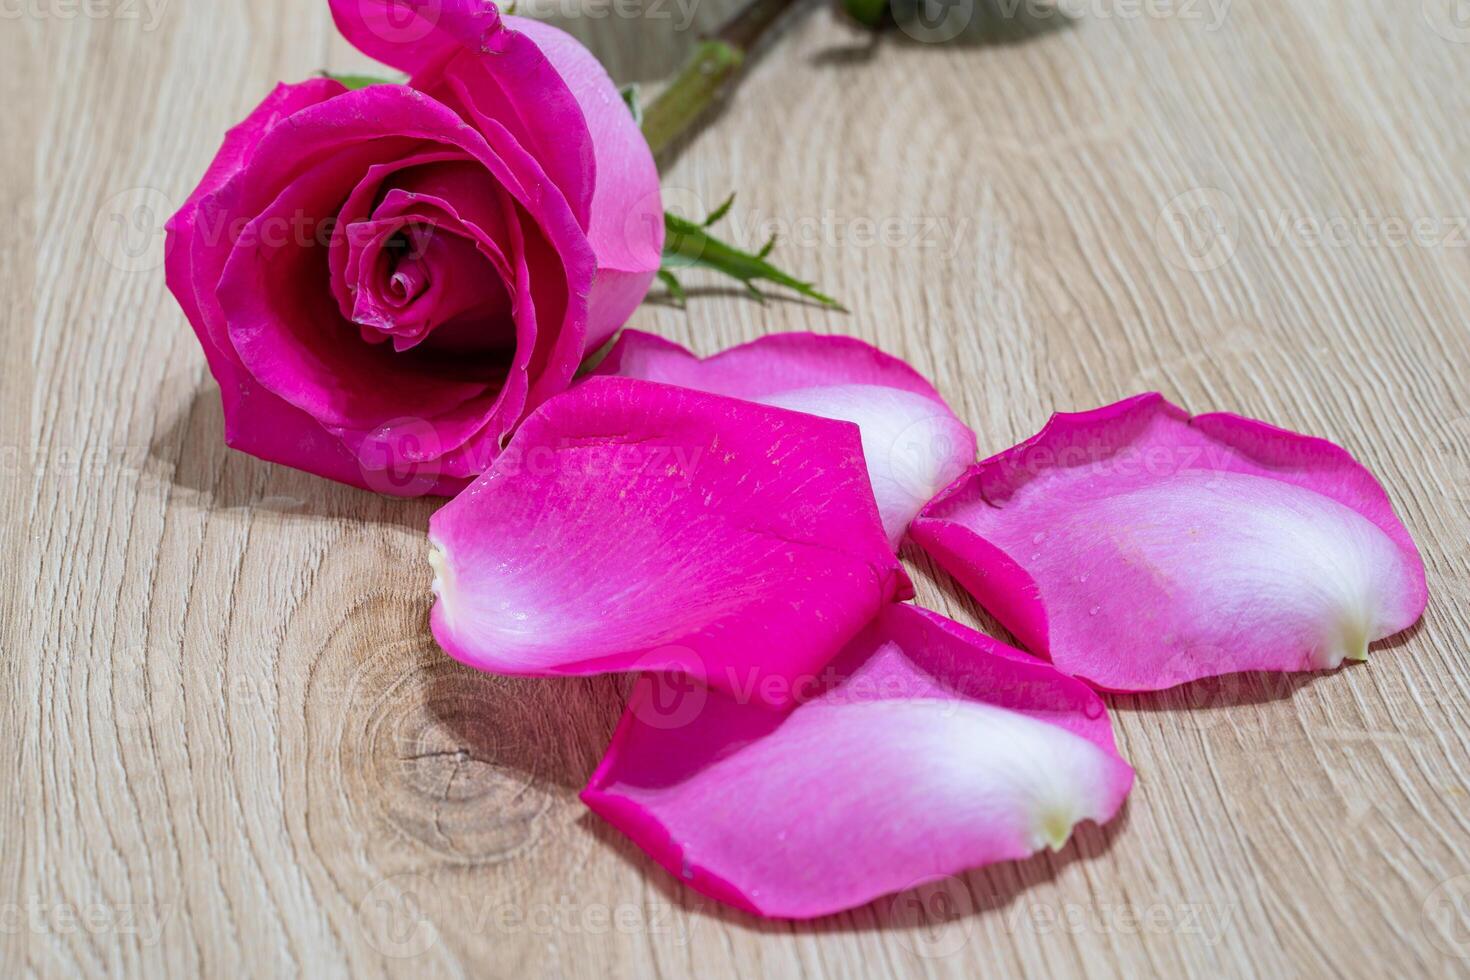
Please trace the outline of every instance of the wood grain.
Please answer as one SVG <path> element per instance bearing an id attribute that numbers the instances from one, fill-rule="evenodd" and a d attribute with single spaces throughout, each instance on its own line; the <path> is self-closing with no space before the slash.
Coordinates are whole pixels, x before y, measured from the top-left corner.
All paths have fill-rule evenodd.
<path id="1" fill-rule="evenodd" d="M 848 318 L 789 303 L 761 308 L 704 279 L 687 312 L 646 304 L 633 322 L 707 352 L 778 329 L 847 330 L 904 357 L 932 377 L 994 452 L 1034 432 L 1049 414 L 1156 388 L 1195 410 L 1233 410 L 1338 440 L 1379 473 L 1426 555 L 1434 598 L 1421 626 L 1330 676 L 1238 678 L 1112 701 L 1121 747 L 1142 775 L 1124 817 L 1054 855 L 965 875 L 947 888 L 804 925 L 759 922 L 686 893 L 575 800 L 619 713 L 622 681 L 527 682 L 475 675 L 438 654 L 428 634 L 424 530 L 434 504 L 381 499 L 226 451 L 216 390 L 194 338 L 163 285 L 161 221 L 201 174 L 223 134 L 277 80 L 367 67 L 336 38 L 324 4 L 270 0 L 104 4 L 94 17 L 58 0 L 6 7 L 2 268 L 8 344 L 0 412 L 5 454 L 0 831 L 5 843 L 0 951 L 7 975 L 809 976 L 1465 974 L 1470 963 L 1470 710 L 1470 391 L 1470 43 L 1450 0 L 1071 2 L 1064 18 L 1023 0 L 982 3 L 962 43 L 935 46 L 898 36 L 875 45 L 824 7 L 802 11 L 730 105 L 667 169 L 670 202 L 692 208 L 739 189 L 731 233 L 749 244 L 782 229 L 781 260 L 847 301 Z M 543 5 L 627 80 L 657 80 L 728 6 L 659 4 L 579 5 Z M 922 602 L 971 623 L 987 623 L 949 580 L 912 554 Z"/>

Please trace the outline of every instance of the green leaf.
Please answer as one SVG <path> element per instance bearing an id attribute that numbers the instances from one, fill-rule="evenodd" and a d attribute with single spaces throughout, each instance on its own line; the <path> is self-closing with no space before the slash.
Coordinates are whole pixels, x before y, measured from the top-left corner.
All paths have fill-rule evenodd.
<path id="1" fill-rule="evenodd" d="M 643 113 L 639 97 L 639 87 L 635 82 L 621 87 L 619 91 L 623 100 L 628 107 L 634 119 L 635 123 L 641 126 L 643 119 Z"/>
<path id="2" fill-rule="evenodd" d="M 742 283 L 753 296 L 764 303 L 768 297 L 757 286 L 757 282 L 769 282 L 783 287 L 827 307 L 846 312 L 845 308 L 834 299 L 818 291 L 812 283 L 800 281 L 765 260 L 773 241 L 758 255 L 743 251 L 714 237 L 708 230 L 708 222 L 700 225 L 666 212 L 666 238 L 663 268 L 659 278 L 667 285 L 674 269 L 694 267 L 710 269 L 731 277 Z M 727 200 L 710 219 L 716 220 L 727 212 L 730 204 Z"/>
<path id="3" fill-rule="evenodd" d="M 399 85 L 406 84 L 407 78 L 403 77 L 398 80 L 367 75 L 349 74 L 337 74 L 322 70 L 321 76 L 338 82 L 350 90 L 356 90 L 375 85 Z"/>
<path id="4" fill-rule="evenodd" d="M 842 5 L 847 14 L 860 24 L 869 27 L 877 27 L 883 20 L 888 10 L 888 0 L 842 0 Z"/>

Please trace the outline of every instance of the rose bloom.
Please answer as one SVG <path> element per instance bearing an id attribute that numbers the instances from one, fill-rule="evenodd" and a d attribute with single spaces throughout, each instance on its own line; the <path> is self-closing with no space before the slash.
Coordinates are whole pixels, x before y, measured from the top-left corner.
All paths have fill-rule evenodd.
<path id="1" fill-rule="evenodd" d="M 229 446 L 346 483 L 404 495 L 455 492 L 486 467 L 525 414 L 569 385 L 581 361 L 611 337 L 642 299 L 660 264 L 664 230 L 655 163 L 626 103 L 594 56 L 564 32 L 532 20 L 503 16 L 485 0 L 331 0 L 338 26 L 355 47 L 411 76 L 405 85 L 382 84 L 351 90 L 331 78 L 280 86 L 228 136 L 200 185 L 168 225 L 167 282 L 194 327 L 221 391 Z"/>

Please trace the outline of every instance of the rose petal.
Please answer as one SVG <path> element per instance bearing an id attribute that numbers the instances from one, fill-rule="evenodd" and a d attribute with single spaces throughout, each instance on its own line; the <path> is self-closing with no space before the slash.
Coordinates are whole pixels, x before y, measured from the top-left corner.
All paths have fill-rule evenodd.
<path id="1" fill-rule="evenodd" d="M 496 16 L 494 5 L 482 0 L 331 0 L 339 30 L 361 51 L 412 74 L 411 84 L 452 105 L 480 129 L 495 151 L 513 163 L 523 150 L 561 192 L 587 234 L 597 258 L 598 272 L 588 299 L 587 351 L 595 350 L 621 326 L 643 298 L 661 262 L 664 226 L 657 171 L 650 150 L 617 88 L 595 56 L 564 31 L 528 18 Z"/>
<path id="2" fill-rule="evenodd" d="M 909 582 L 885 542 L 864 473 L 857 430 L 846 424 L 683 389 L 625 379 L 595 378 L 550 401 L 524 423 L 505 451 L 472 487 L 436 514 L 430 528 L 436 573 L 432 629 L 443 649 L 470 665 L 498 673 L 552 675 L 647 669 L 680 669 L 724 688 L 795 676 L 825 664 L 883 605 L 909 592 Z M 768 698 L 778 704 L 790 695 L 783 687 Z"/>
<path id="3" fill-rule="evenodd" d="M 570 35 L 550 25 L 527 18 L 507 16 L 506 26 L 529 37 L 563 78 L 584 114 L 595 159 L 596 180 L 587 229 L 589 240 L 597 257 L 598 271 L 589 300 L 587 351 L 595 351 L 626 321 L 644 297 L 661 263 L 665 229 L 657 169 L 649 146 L 617 88 L 597 58 Z"/>
<path id="4" fill-rule="evenodd" d="M 331 11 L 338 30 L 353 46 L 371 58 L 409 74 L 424 70 L 466 46 L 477 48 L 501 30 L 501 19 L 496 5 L 486 0 L 330 0 Z"/>
<path id="5" fill-rule="evenodd" d="M 363 338 L 373 343 L 386 339 L 381 330 L 391 323 L 396 349 L 408 349 L 424 341 L 433 349 L 465 354 L 510 350 L 518 341 L 534 344 L 534 324 L 512 323 L 511 300 L 505 285 L 516 278 L 505 252 L 512 237 L 505 225 L 516 218 L 513 204 L 485 170 L 461 155 L 423 154 L 411 159 L 372 167 L 344 204 L 331 239 L 332 286 L 344 316 L 364 327 Z M 384 244 L 396 237 L 410 240 L 416 246 L 397 272 L 447 290 L 461 298 L 453 304 L 475 310 L 476 316 L 467 318 L 447 316 L 442 295 L 439 302 L 404 304 L 395 294 L 379 295 L 384 277 L 369 275 Z M 460 249 L 461 269 L 435 270 L 433 257 L 419 252 L 433 249 L 435 239 L 446 232 L 471 242 L 491 268 L 487 268 Z"/>
<path id="6" fill-rule="evenodd" d="M 361 225 L 372 220 L 378 203 L 390 189 L 403 179 L 403 175 L 416 173 L 426 165 L 457 162 L 469 159 L 465 154 L 451 150 L 424 153 L 371 166 L 349 195 L 336 216 L 329 245 L 330 284 L 344 318 L 351 320 L 354 300 L 348 285 L 357 282 L 357 276 L 349 271 L 349 266 L 364 243 L 365 234 Z"/>
<path id="7" fill-rule="evenodd" d="M 1059 848 L 1082 820 L 1107 821 L 1117 812 L 1132 784 L 1133 771 L 1117 754 L 1104 706 L 1085 685 L 1032 658 L 932 613 L 910 606 L 889 606 L 814 682 L 799 706 L 785 713 L 696 687 L 678 688 L 659 674 L 641 678 L 608 753 L 583 794 L 583 800 L 689 886 L 720 900 L 763 916 L 805 918 L 852 908 L 882 895 L 992 862 L 1024 858 L 1045 847 Z"/>
<path id="8" fill-rule="evenodd" d="M 457 150 L 487 169 L 505 189 L 521 219 L 508 221 L 512 252 L 537 269 L 534 301 L 522 267 L 516 270 L 514 314 L 518 324 L 537 322 L 531 311 L 539 308 L 545 330 L 535 334 L 535 346 L 521 341 L 505 378 L 455 407 L 460 388 L 446 384 L 446 371 L 438 365 L 414 381 L 414 352 L 396 356 L 369 345 L 331 345 L 331 330 L 351 329 L 336 319 L 336 299 L 327 304 L 323 277 L 301 264 L 301 304 L 277 283 L 262 289 L 267 260 L 306 261 L 307 256 L 274 255 L 248 224 L 243 239 L 255 247 L 232 249 L 234 236 L 194 236 L 191 263 L 195 281 L 222 281 L 218 294 L 232 300 L 227 337 L 225 310 L 216 294 L 198 295 L 204 328 L 232 345 L 260 382 L 350 440 L 370 437 L 383 424 L 414 417 L 433 427 L 449 420 L 434 440 L 446 449 L 463 446 L 460 460 L 446 463 L 445 473 L 458 478 L 479 471 L 498 447 L 500 436 L 517 421 L 531 385 L 564 386 L 576 368 L 585 331 L 585 293 L 595 270 L 591 250 L 559 196 L 528 193 L 519 173 L 493 154 L 479 135 L 441 105 L 412 90 L 397 86 L 377 86 L 345 94 L 294 113 L 285 133 L 278 127 L 265 131 L 250 162 L 199 203 L 199 218 L 212 228 L 228 228 L 235 215 L 257 216 L 273 205 L 278 212 L 287 197 L 329 194 L 322 168 L 365 171 L 375 162 Z M 321 314 L 317 327 L 301 315 L 311 309 Z M 388 385 L 389 375 L 405 384 Z M 542 372 L 528 380 L 528 369 Z"/>
<path id="9" fill-rule="evenodd" d="M 626 331 L 595 373 L 641 378 L 730 396 L 859 424 L 871 482 L 891 544 L 897 548 L 911 520 L 927 502 L 963 473 L 976 456 L 975 437 L 924 378 L 901 361 L 853 338 L 800 333 L 771 335 L 703 360 L 676 344 L 639 331 Z"/>
<path id="10" fill-rule="evenodd" d="M 1038 436 L 977 466 L 914 521 L 913 536 L 1028 647 L 1102 688 L 1129 691 L 1157 690 L 1207 676 L 1250 670 L 1317 670 L 1366 656 L 1368 644 L 1415 623 L 1426 604 L 1424 569 L 1418 552 L 1378 482 L 1342 448 L 1226 413 L 1192 418 L 1155 393 L 1087 413 L 1057 415 Z"/>
<path id="11" fill-rule="evenodd" d="M 243 168 L 263 135 L 297 112 L 343 93 L 343 85 L 328 79 L 316 79 L 301 84 L 278 86 L 245 120 L 232 129 L 199 186 L 167 224 L 166 271 L 168 285 L 195 330 L 221 392 L 227 445 L 252 455 L 364 488 L 379 488 L 380 474 L 368 467 L 312 417 L 253 381 L 226 337 L 209 276 L 195 275 L 195 257 L 227 236 L 227 221 L 207 221 L 199 228 L 199 206 Z M 452 493 L 463 485 L 461 480 L 432 481 L 433 492 Z"/>

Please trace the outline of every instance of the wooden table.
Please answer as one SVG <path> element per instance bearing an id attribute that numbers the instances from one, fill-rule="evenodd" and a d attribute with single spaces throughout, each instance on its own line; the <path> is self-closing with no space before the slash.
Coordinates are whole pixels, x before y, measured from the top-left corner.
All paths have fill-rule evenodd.
<path id="1" fill-rule="evenodd" d="M 378 498 L 225 450 L 217 390 L 191 331 L 163 285 L 161 221 L 195 184 L 223 133 L 278 80 L 368 66 L 336 37 L 322 0 L 72 4 L 66 0 L 7 5 L 0 287 L 8 326 L 3 393 L 5 520 L 0 929 L 5 975 L 812 976 L 1465 974 L 1470 966 L 1470 834 L 1467 827 L 1470 474 L 1470 22 L 1454 20 L 1455 0 L 1072 0 L 1064 18 L 1028 0 L 988 0 L 964 44 L 934 45 L 899 36 L 875 45 L 825 8 L 800 12 L 730 105 L 666 170 L 670 202 L 689 207 L 741 192 L 726 233 L 750 245 L 781 229 L 780 260 L 846 300 L 846 318 L 794 303 L 759 307 L 708 279 L 685 311 L 647 304 L 632 322 L 709 352 L 775 329 L 846 331 L 875 342 L 927 373 L 994 452 L 1036 431 L 1048 415 L 1158 388 L 1195 411 L 1232 410 L 1339 441 L 1379 474 L 1426 555 L 1433 598 L 1421 626 L 1336 674 L 1206 682 L 1157 696 L 1112 699 L 1121 748 L 1141 775 L 1125 814 L 1105 831 L 1086 827 L 1063 853 L 965 875 L 945 908 L 887 901 L 810 925 L 758 922 L 684 890 L 576 800 L 618 717 L 623 680 L 513 681 L 470 673 L 438 652 L 429 634 L 425 526 L 435 503 Z M 602 2 L 541 7 L 595 46 L 621 81 L 660 79 L 729 5 Z M 910 553 L 922 602 L 968 622 L 990 625 L 943 574 Z"/>

